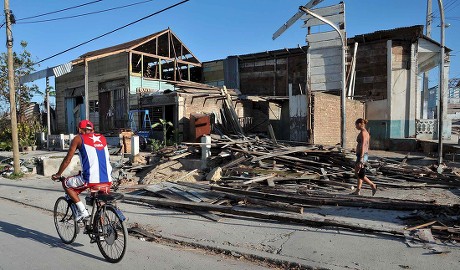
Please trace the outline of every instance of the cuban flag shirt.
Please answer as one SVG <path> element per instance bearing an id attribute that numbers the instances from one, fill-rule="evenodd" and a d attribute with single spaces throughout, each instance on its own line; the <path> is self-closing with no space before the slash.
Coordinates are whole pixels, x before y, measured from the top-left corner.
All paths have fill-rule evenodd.
<path id="1" fill-rule="evenodd" d="M 109 161 L 109 154 L 106 139 L 103 135 L 94 133 L 88 134 L 80 134 L 82 140 L 82 144 L 79 150 L 79 154 L 82 167 L 82 176 L 84 180 L 87 184 L 112 182 L 111 176 L 112 168 Z"/>

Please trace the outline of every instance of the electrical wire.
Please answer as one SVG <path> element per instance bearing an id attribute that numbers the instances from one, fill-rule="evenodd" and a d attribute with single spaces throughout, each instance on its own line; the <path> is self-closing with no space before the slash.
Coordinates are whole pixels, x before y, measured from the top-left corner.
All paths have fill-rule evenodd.
<path id="1" fill-rule="evenodd" d="M 126 5 L 116 7 L 97 11 L 80 14 L 76 15 L 61 17 L 43 20 L 30 21 L 24 22 L 19 22 L 16 24 L 25 24 L 40 23 L 54 21 L 66 19 L 68 19 L 80 17 L 102 13 L 110 11 L 129 7 L 154 1 L 155 0 L 145 0 L 147 1 L 142 1 Z"/>
<path id="2" fill-rule="evenodd" d="M 177 3 L 173 5 L 167 7 L 161 10 L 148 15 L 141 18 L 137 20 L 120 27 L 93 38 L 87 41 L 86 41 L 60 52 L 45 58 L 39 61 L 34 63 L 34 65 L 36 65 L 50 59 L 74 49 L 98 39 L 113 33 L 144 20 L 159 14 L 175 7 L 183 4 L 191 0 L 184 0 L 182 1 Z"/>
<path id="3" fill-rule="evenodd" d="M 104 0 L 95 0 L 97 1 L 93 1 L 82 4 L 75 6 L 70 7 L 58 10 L 45 13 L 33 16 L 17 19 L 15 20 L 18 21 L 25 20 L 35 18 L 44 16 L 61 12 L 77 8 L 92 4 L 97 3 L 102 1 Z"/>
<path id="4" fill-rule="evenodd" d="M 455 10 L 459 5 L 460 7 L 460 2 L 457 0 L 451 0 L 450 2 L 446 2 L 446 3 L 444 6 L 444 12 L 446 15 L 451 12 Z M 433 20 L 433 24 L 436 23 L 440 22 L 440 15 L 439 11 L 432 13 L 432 17 L 435 18 L 437 19 L 435 20 Z M 455 20 L 457 19 L 452 19 Z M 447 17 L 446 18 L 447 20 Z"/>

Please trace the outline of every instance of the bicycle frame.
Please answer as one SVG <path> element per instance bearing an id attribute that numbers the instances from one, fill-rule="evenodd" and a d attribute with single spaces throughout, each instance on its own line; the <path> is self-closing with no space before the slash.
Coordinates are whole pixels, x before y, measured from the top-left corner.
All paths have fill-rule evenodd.
<path id="1" fill-rule="evenodd" d="M 76 217 L 79 211 L 76 205 L 67 193 L 57 199 L 54 208 L 54 221 L 56 229 L 62 241 L 67 244 L 74 242 L 82 227 L 84 229 L 83 233 L 88 235 L 91 243 L 97 243 L 99 249 L 106 260 L 112 263 L 117 263 L 122 259 L 126 251 L 128 233 L 125 222 L 126 218 L 122 212 L 117 206 L 116 201 L 122 199 L 124 195 L 117 193 L 112 193 L 108 194 L 95 192 L 92 192 L 85 196 L 86 205 L 92 207 L 89 217 L 83 220 L 83 222 L 77 222 Z"/>

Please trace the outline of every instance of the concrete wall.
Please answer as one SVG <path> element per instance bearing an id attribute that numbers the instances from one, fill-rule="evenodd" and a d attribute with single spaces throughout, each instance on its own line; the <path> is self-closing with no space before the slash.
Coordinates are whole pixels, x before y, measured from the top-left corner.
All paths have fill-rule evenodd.
<path id="1" fill-rule="evenodd" d="M 389 141 L 388 140 L 389 136 L 390 118 L 390 112 L 388 108 L 389 107 L 387 98 L 383 100 L 371 101 L 366 103 L 366 119 L 369 121 L 367 127 L 369 132 L 371 136 L 371 149 L 387 149 L 389 145 Z"/>
<path id="2" fill-rule="evenodd" d="M 313 130 L 313 144 L 333 145 L 340 144 L 341 140 L 341 129 L 340 96 L 322 93 L 314 93 L 312 98 L 313 108 L 312 124 Z M 354 148 L 356 145 L 356 138 L 359 132 L 355 129 L 355 123 L 356 119 L 364 117 L 364 106 L 361 102 L 347 99 L 346 104 L 346 148 Z"/>
<path id="3" fill-rule="evenodd" d="M 378 101 L 368 101 L 366 104 L 366 116 L 369 121 L 368 127 L 371 134 L 371 147 L 374 149 L 387 149 L 391 146 L 389 139 L 398 139 L 415 137 L 416 130 L 417 98 L 417 58 L 415 48 L 416 44 L 410 41 L 395 41 L 389 40 L 386 43 L 387 59 L 387 85 L 387 89 L 386 98 Z"/>
<path id="4" fill-rule="evenodd" d="M 404 138 L 415 137 L 415 128 L 416 108 L 417 104 L 416 99 L 417 66 L 414 46 L 411 42 L 393 41 L 388 49 L 391 54 L 391 75 L 389 75 L 391 84 L 390 84 L 388 96 L 390 101 L 390 138 Z"/>

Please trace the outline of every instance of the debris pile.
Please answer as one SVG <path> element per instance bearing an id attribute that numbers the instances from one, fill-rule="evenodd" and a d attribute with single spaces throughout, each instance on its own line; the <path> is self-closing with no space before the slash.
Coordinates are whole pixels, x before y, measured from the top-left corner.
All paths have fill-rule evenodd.
<path id="1" fill-rule="evenodd" d="M 372 197 L 349 195 L 355 187 L 356 179 L 353 170 L 355 153 L 340 148 L 282 142 L 255 136 L 241 136 L 233 137 L 212 135 L 212 155 L 209 161 L 210 169 L 206 176 L 207 181 L 191 182 L 183 182 L 181 176 L 173 176 L 166 180 L 175 180 L 147 186 L 133 195 L 126 196 L 126 200 L 146 203 L 164 207 L 171 207 L 180 211 L 186 210 L 217 222 L 228 215 L 297 223 L 317 227 L 332 227 L 365 232 L 391 234 L 412 239 L 422 240 L 406 232 L 430 228 L 437 239 L 460 240 L 460 229 L 456 225 L 460 220 L 460 207 L 456 205 L 443 204 L 431 199 L 413 200 L 378 197 Z M 389 158 L 374 158 L 369 161 L 368 171 L 371 179 L 378 185 L 379 190 L 390 189 L 401 189 L 406 190 L 436 188 L 441 189 L 460 188 L 460 179 L 455 169 L 445 168 L 442 175 L 436 173 L 436 166 L 420 166 L 410 165 L 409 161 L 417 158 L 406 157 L 401 159 Z M 401 220 L 409 227 L 399 225 L 389 226 L 379 226 L 322 216 L 309 210 L 335 206 L 404 211 Z M 165 167 L 174 169 L 175 159 L 162 164 L 151 172 L 155 179 Z M 189 146 L 187 153 L 193 152 Z"/>

